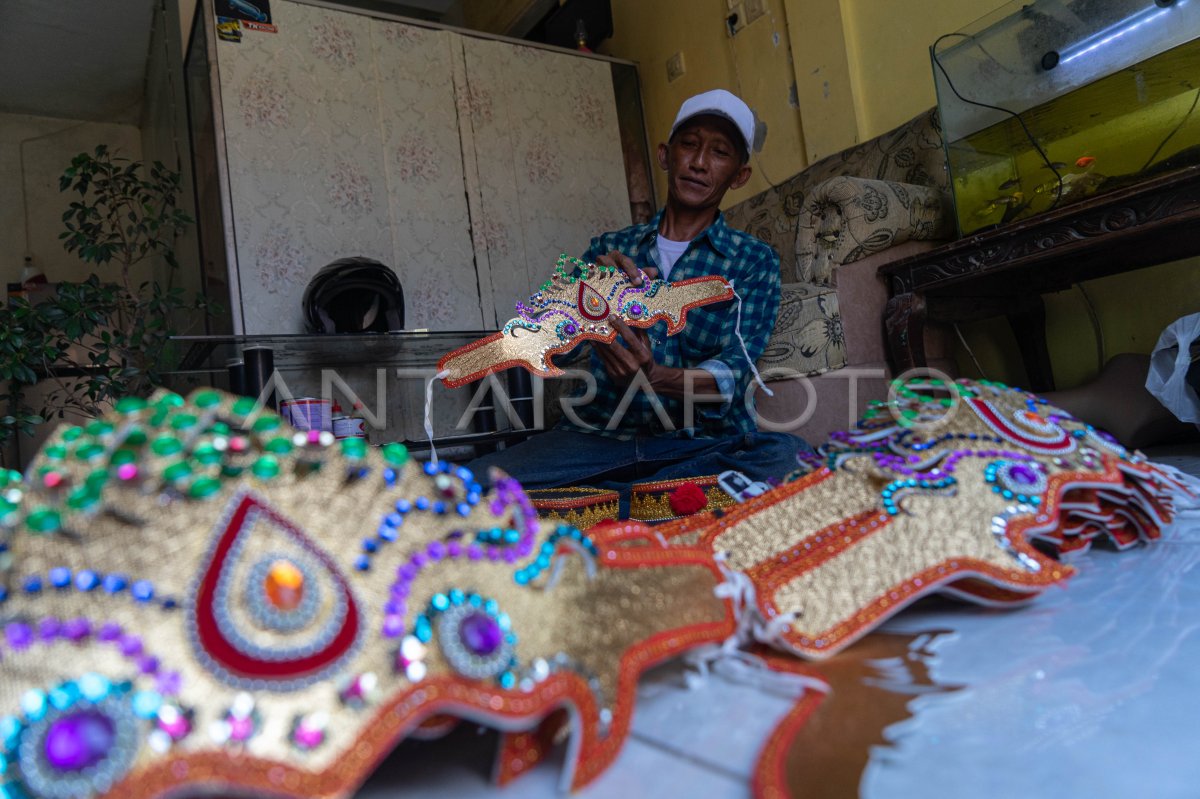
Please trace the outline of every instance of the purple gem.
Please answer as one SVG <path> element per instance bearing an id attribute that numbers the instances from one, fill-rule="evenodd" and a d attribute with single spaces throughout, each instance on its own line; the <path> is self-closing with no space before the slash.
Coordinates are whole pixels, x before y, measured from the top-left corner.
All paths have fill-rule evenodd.
<path id="1" fill-rule="evenodd" d="M 630 311 L 631 315 L 636 316 L 640 316 L 644 310 L 643 306 L 639 303 L 634 302 L 631 306 Z"/>
<path id="2" fill-rule="evenodd" d="M 139 636 L 128 634 L 122 636 L 119 640 L 119 648 L 122 654 L 129 657 L 133 657 L 141 654 L 142 650 L 142 643 Z"/>
<path id="3" fill-rule="evenodd" d="M 1010 467 L 1008 471 L 1009 477 L 1015 482 L 1026 486 L 1034 484 L 1038 482 L 1038 472 L 1030 466 L 1023 464 L 1015 464 Z"/>
<path id="4" fill-rule="evenodd" d="M 503 633 L 496 621 L 487 614 L 477 612 L 466 616 L 460 624 L 458 632 L 460 640 L 467 649 L 474 654 L 481 657 L 488 657 L 497 650 L 503 641 Z"/>
<path id="5" fill-rule="evenodd" d="M 122 630 L 119 624 L 112 622 L 108 622 L 101 626 L 96 637 L 101 641 L 106 642 L 117 640 L 122 634 Z"/>
<path id="6" fill-rule="evenodd" d="M 181 674 L 176 671 L 166 671 L 158 673 L 155 683 L 156 690 L 165 695 L 177 695 L 181 689 L 182 685 Z"/>
<path id="7" fill-rule="evenodd" d="M 470 544 L 467 551 L 468 559 L 472 561 L 479 561 L 483 556 L 483 550 L 478 544 Z"/>
<path id="8" fill-rule="evenodd" d="M 427 549 L 428 557 L 433 561 L 439 561 L 445 556 L 446 550 L 445 544 L 440 541 L 433 541 L 428 544 Z"/>
<path id="9" fill-rule="evenodd" d="M 389 638 L 395 638 L 400 636 L 404 631 L 404 617 L 397 615 L 386 615 L 384 621 L 382 631 L 383 636 Z"/>
<path id="10" fill-rule="evenodd" d="M 457 558 L 461 556 L 462 552 L 462 545 L 457 541 L 451 541 L 447 546 L 447 555 L 451 558 Z"/>
<path id="11" fill-rule="evenodd" d="M 66 715 L 51 724 L 44 739 L 44 751 L 47 762 L 59 772 L 80 771 L 99 762 L 107 756 L 115 741 L 115 729 L 112 720 L 100 712 L 90 710 Z"/>
<path id="12" fill-rule="evenodd" d="M 63 637 L 76 642 L 88 637 L 92 631 L 90 622 L 85 618 L 75 618 L 66 621 L 63 625 L 62 632 Z"/>
<path id="13" fill-rule="evenodd" d="M 22 650 L 28 647 L 33 641 L 33 632 L 29 625 L 19 622 L 9 623 L 5 628 L 5 637 L 10 647 L 15 650 Z"/>
<path id="14" fill-rule="evenodd" d="M 38 634 L 42 641 L 51 641 L 55 639 L 60 635 L 62 626 L 58 618 L 49 617 L 41 620 L 38 625 Z"/>
<path id="15" fill-rule="evenodd" d="M 153 674 L 157 672 L 159 668 L 159 662 L 156 657 L 148 655 L 143 655 L 137 659 L 137 664 L 140 672 L 144 674 Z"/>

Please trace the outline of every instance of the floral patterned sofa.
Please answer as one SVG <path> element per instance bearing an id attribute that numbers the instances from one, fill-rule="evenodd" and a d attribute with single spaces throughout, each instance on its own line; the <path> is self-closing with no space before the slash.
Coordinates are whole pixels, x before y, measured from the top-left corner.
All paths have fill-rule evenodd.
<path id="1" fill-rule="evenodd" d="M 876 274 L 878 266 L 934 246 L 955 236 L 937 109 L 932 109 L 889 132 L 814 163 L 791 178 L 725 211 L 726 222 L 771 244 L 780 255 L 783 293 L 777 324 L 758 365 L 774 395 L 766 395 L 760 388 L 756 399 L 763 429 L 787 430 L 815 442 L 824 441 L 831 430 L 844 429 L 858 417 L 869 400 L 886 398 L 888 378 L 882 319 L 888 291 Z M 926 347 L 934 367 L 953 373 L 942 330 L 930 330 Z"/>

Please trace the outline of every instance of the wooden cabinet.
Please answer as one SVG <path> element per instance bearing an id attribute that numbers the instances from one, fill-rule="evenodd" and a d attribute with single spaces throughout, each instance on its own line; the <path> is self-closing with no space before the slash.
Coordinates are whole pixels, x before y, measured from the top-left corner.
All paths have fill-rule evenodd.
<path id="1" fill-rule="evenodd" d="M 209 0 L 203 1 L 188 57 L 189 93 L 206 289 L 229 304 L 228 332 L 243 334 L 303 333 L 301 299 L 308 280 L 325 264 L 345 256 L 367 256 L 395 269 L 406 292 L 406 327 L 451 330 L 494 328 L 512 316 L 514 303 L 547 277 L 559 252 L 582 253 L 593 235 L 630 224 L 629 173 L 647 170 L 639 100 L 618 102 L 615 86 L 628 86 L 631 64 L 429 27 L 354 11 L 283 0 L 271 2 L 273 32 L 245 29 L 237 42 L 219 37 Z M 622 126 L 636 126 L 641 155 L 622 148 Z"/>

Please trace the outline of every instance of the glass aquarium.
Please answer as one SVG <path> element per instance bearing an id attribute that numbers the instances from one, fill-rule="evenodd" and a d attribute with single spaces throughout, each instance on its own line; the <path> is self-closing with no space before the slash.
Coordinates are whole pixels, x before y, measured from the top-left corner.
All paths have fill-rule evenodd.
<path id="1" fill-rule="evenodd" d="M 1200 0 L 1015 0 L 959 32 L 943 35 L 930 47 L 959 232 L 964 236 L 1200 163 Z"/>

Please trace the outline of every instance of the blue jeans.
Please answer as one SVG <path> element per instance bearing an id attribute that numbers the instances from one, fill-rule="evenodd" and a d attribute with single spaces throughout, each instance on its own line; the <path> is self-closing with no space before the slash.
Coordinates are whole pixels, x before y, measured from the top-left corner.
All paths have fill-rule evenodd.
<path id="1" fill-rule="evenodd" d="M 631 486 L 636 483 L 713 475 L 728 470 L 739 470 L 753 480 L 779 479 L 798 467 L 797 452 L 812 450 L 802 439 L 785 433 L 756 432 L 721 438 L 695 438 L 683 436 L 651 436 L 624 440 L 572 430 L 554 429 L 534 436 L 521 443 L 481 457 L 465 464 L 482 484 L 487 484 L 489 467 L 497 466 L 529 489 L 585 485 L 617 491 L 620 495 L 621 517 L 626 518 L 629 512 Z"/>

